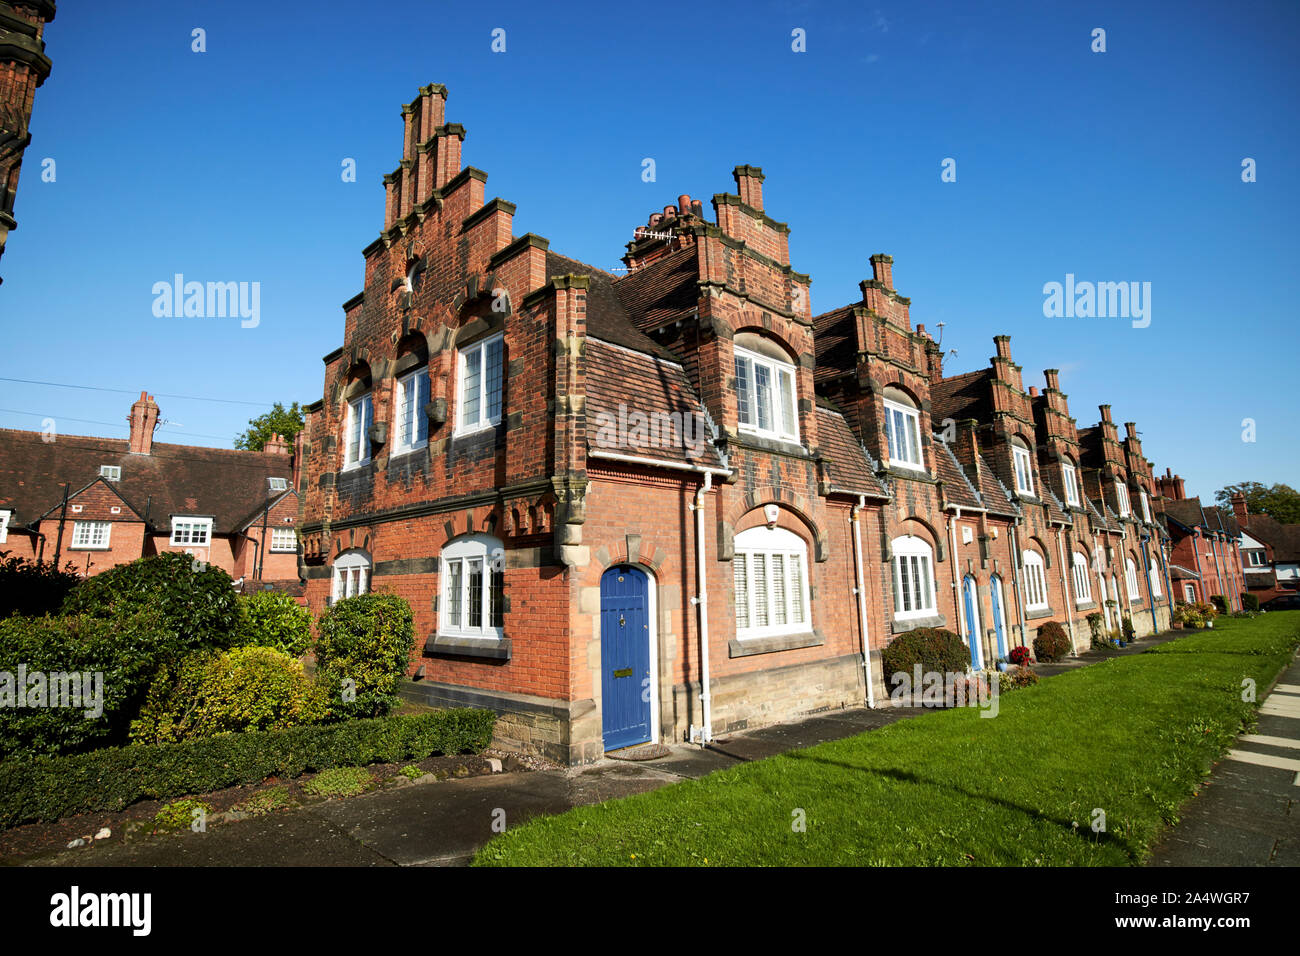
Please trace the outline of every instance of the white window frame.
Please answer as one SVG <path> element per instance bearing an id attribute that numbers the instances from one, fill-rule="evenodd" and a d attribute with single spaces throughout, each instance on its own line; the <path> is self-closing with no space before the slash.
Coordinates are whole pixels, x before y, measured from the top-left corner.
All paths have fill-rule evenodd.
<path id="1" fill-rule="evenodd" d="M 1142 507 L 1143 519 L 1147 524 L 1152 524 L 1152 517 L 1150 508 L 1149 497 L 1144 488 L 1140 490 L 1140 499 Z"/>
<path id="2" fill-rule="evenodd" d="M 8 526 L 13 513 L 11 510 L 4 509 L 0 509 L 0 543 L 7 543 Z"/>
<path id="3" fill-rule="evenodd" d="M 937 615 L 935 591 L 935 566 L 933 549 L 924 539 L 917 536 L 908 535 L 896 538 L 891 542 L 892 562 L 892 575 L 894 590 L 894 620 L 903 620 L 927 618 Z"/>
<path id="4" fill-rule="evenodd" d="M 394 454 L 398 455 L 425 448 L 428 442 L 428 419 L 423 410 L 431 395 L 428 366 L 422 366 L 399 378 L 396 385 L 396 412 L 394 422 Z"/>
<path id="5" fill-rule="evenodd" d="M 120 481 L 121 475 L 121 466 L 101 465 L 99 471 L 99 475 L 109 481 L 116 482 Z"/>
<path id="6" fill-rule="evenodd" d="M 1017 492 L 1031 496 L 1035 494 L 1031 458 L 1028 448 L 1014 443 L 1012 447 L 1013 459 L 1013 467 Z"/>
<path id="7" fill-rule="evenodd" d="M 505 376 L 504 338 L 502 333 L 497 333 L 459 350 L 458 355 L 456 434 L 470 434 L 495 427 L 501 422 L 503 411 L 503 388 Z M 466 421 L 468 376 L 467 372 L 470 361 L 478 364 L 478 395 L 477 414 L 473 421 Z M 491 371 L 487 366 L 488 347 L 500 343 L 499 357 L 500 367 L 495 395 L 496 415 L 489 413 L 495 396 L 489 385 Z"/>
<path id="8" fill-rule="evenodd" d="M 741 640 L 812 632 L 811 610 L 806 542 L 796 534 L 784 528 L 753 527 L 735 536 L 733 563 L 733 595 L 736 612 L 736 637 Z M 758 568 L 762 569 L 761 590 L 759 586 Z M 767 624 L 754 623 L 761 619 Z"/>
<path id="9" fill-rule="evenodd" d="M 1120 510 L 1119 517 L 1128 517 L 1131 512 L 1131 506 L 1127 487 L 1121 482 L 1115 482 L 1117 501 Z"/>
<path id="10" fill-rule="evenodd" d="M 795 365 L 737 347 L 733 349 L 737 387 L 737 426 L 743 432 L 793 443 L 799 443 L 798 381 Z M 768 428 L 759 424 L 758 380 L 759 369 L 765 372 L 768 379 Z"/>
<path id="11" fill-rule="evenodd" d="M 1081 604 L 1091 602 L 1090 571 L 1087 558 L 1079 552 L 1074 552 L 1072 560 L 1072 575 L 1075 593 L 1075 604 Z"/>
<path id="12" fill-rule="evenodd" d="M 108 521 L 75 521 L 70 545 L 70 549 L 79 550 L 108 550 L 111 546 L 111 533 L 112 523 Z M 98 535 L 102 530 L 102 539 Z"/>
<path id="13" fill-rule="evenodd" d="M 919 410 L 885 398 L 884 403 L 886 422 L 887 449 L 891 466 L 920 471 L 925 471 L 924 451 L 921 441 L 920 414 Z M 898 433 L 900 424 L 902 428 L 902 441 Z"/>
<path id="14" fill-rule="evenodd" d="M 369 556 L 362 549 L 351 549 L 341 553 L 334 562 L 332 570 L 333 579 L 332 602 L 337 602 L 344 599 L 367 593 L 369 589 L 371 566 Z"/>
<path id="15" fill-rule="evenodd" d="M 371 460 L 371 450 L 368 430 L 373 421 L 373 400 L 371 392 L 367 393 L 349 401 L 345 418 L 344 439 L 344 461 L 342 470 L 349 470 L 363 466 Z"/>
<path id="16" fill-rule="evenodd" d="M 1196 603 L 1196 590 L 1193 584 L 1184 581 L 1184 597 L 1187 603 Z"/>
<path id="17" fill-rule="evenodd" d="M 1160 575 L 1158 566 L 1155 562 L 1151 562 L 1148 567 L 1148 577 L 1153 596 L 1156 598 L 1162 597 L 1162 591 L 1160 585 Z"/>
<path id="18" fill-rule="evenodd" d="M 285 553 L 297 551 L 297 539 L 295 529 L 291 526 L 271 527 L 270 543 L 269 549 L 271 553 Z M 287 536 L 288 544 L 284 543 Z M 280 543 L 276 544 L 278 538 L 280 539 Z"/>
<path id="19" fill-rule="evenodd" d="M 212 540 L 213 518 L 180 515 L 171 517 L 171 534 L 168 545 L 186 547 L 210 547 Z"/>
<path id="20" fill-rule="evenodd" d="M 1131 557 L 1125 556 L 1125 578 L 1129 601 L 1140 600 L 1140 595 L 1136 564 Z"/>
<path id="21" fill-rule="evenodd" d="M 1066 499 L 1067 504 L 1078 507 L 1082 505 L 1079 493 L 1078 476 L 1076 467 L 1068 461 L 1063 463 L 1063 471 Z"/>
<path id="22" fill-rule="evenodd" d="M 454 539 L 444 546 L 440 555 L 439 634 L 443 636 L 500 640 L 504 638 L 504 576 L 505 552 L 500 540 L 484 534 L 471 534 Z M 478 600 L 479 626 L 471 625 L 471 572 L 476 564 L 481 575 Z M 493 609 L 500 611 L 500 625 L 493 622 Z M 458 612 L 458 620 L 453 620 L 453 610 Z"/>
<path id="23" fill-rule="evenodd" d="M 268 477 L 268 484 L 269 490 L 273 492 L 288 490 L 288 479 L 281 477 Z"/>
<path id="24" fill-rule="evenodd" d="M 1267 566 L 1266 553 L 1263 549 L 1252 549 L 1245 552 L 1248 559 L 1247 563 L 1249 567 L 1263 567 Z"/>
<path id="25" fill-rule="evenodd" d="M 1026 611 L 1049 610 L 1049 598 L 1045 571 L 1046 565 L 1043 557 L 1033 550 L 1023 550 L 1022 555 L 1022 562 L 1025 585 Z"/>

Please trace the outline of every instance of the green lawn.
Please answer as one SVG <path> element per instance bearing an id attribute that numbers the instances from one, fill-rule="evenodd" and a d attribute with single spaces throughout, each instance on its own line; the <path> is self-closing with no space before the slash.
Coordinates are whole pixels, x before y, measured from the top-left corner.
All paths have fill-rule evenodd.
<path id="1" fill-rule="evenodd" d="M 1261 696 L 1300 643 L 1300 612 L 1275 612 L 1250 620 L 1219 619 L 1215 626 L 1147 652 L 1071 671 L 1001 697 L 998 717 L 981 718 L 977 709 L 938 710 L 879 730 L 748 764 L 641 795 L 534 820 L 499 836 L 480 851 L 474 865 L 844 865 L 1127 865 L 1139 862 L 1244 725 L 1252 721 L 1255 705 L 1242 703 L 1242 679 L 1253 678 Z M 1105 811 L 1105 832 L 1092 831 L 1094 809 Z M 807 830 L 795 832 L 796 810 L 803 811 Z"/>

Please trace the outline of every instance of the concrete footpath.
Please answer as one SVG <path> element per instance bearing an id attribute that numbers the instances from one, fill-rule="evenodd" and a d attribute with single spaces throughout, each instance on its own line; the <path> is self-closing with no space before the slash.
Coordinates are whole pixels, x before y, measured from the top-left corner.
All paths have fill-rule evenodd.
<path id="1" fill-rule="evenodd" d="M 1261 703 L 1257 731 L 1239 737 L 1236 744 L 1215 768 L 1199 795 L 1184 807 L 1179 823 L 1154 850 L 1150 866 L 1300 866 L 1300 661 L 1293 662 Z"/>

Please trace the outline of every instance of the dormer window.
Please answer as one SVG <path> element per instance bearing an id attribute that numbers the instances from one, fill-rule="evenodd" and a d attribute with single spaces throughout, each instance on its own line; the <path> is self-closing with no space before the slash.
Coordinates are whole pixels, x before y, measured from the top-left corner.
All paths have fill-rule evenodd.
<path id="1" fill-rule="evenodd" d="M 1120 482 L 1116 482 L 1115 486 L 1116 494 L 1120 517 L 1128 517 L 1131 512 L 1129 495 L 1126 486 Z"/>
<path id="2" fill-rule="evenodd" d="M 924 470 L 925 466 L 920 437 L 920 423 L 919 410 L 911 396 L 897 388 L 886 388 L 884 395 L 885 422 L 890 465 L 915 470 Z"/>
<path id="3" fill-rule="evenodd" d="M 799 442 L 796 390 L 795 366 L 771 353 L 780 351 L 770 345 L 763 354 L 736 346 L 734 352 L 737 399 L 737 421 L 741 431 L 782 441 Z"/>
<path id="4" fill-rule="evenodd" d="M 1026 495 L 1034 495 L 1033 477 L 1030 454 L 1028 448 L 1021 439 L 1013 439 L 1012 449 L 1016 488 L 1017 492 Z"/>
<path id="5" fill-rule="evenodd" d="M 1067 504 L 1077 507 L 1081 505 L 1078 482 L 1077 470 L 1073 464 L 1067 461 L 1062 464 L 1065 492 Z"/>
<path id="6" fill-rule="evenodd" d="M 213 518 L 204 518 L 184 516 L 179 516 L 172 519 L 170 546 L 196 546 L 205 547 L 210 545 L 213 522 Z"/>
<path id="7" fill-rule="evenodd" d="M 121 474 L 121 466 L 101 465 L 99 471 L 99 475 L 109 481 L 116 482 L 120 480 Z"/>
<path id="8" fill-rule="evenodd" d="M 1143 519 L 1147 524 L 1152 523 L 1152 519 L 1149 501 L 1149 497 L 1143 488 L 1140 492 L 1140 499 L 1142 507 Z"/>
<path id="9" fill-rule="evenodd" d="M 284 491 L 288 490 L 288 479 L 281 477 L 268 477 L 269 490 L 273 492 Z"/>

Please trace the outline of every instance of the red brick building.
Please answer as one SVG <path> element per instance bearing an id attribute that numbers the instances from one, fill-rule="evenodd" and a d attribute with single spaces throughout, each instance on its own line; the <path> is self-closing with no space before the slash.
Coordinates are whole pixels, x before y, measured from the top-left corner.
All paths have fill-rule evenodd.
<path id="1" fill-rule="evenodd" d="M 1241 528 L 1232 514 L 1216 507 L 1202 505 L 1199 497 L 1186 497 L 1183 479 L 1168 470 L 1154 482 L 1161 496 L 1158 504 L 1171 540 L 1170 568 L 1172 581 L 1178 600 L 1184 602 L 1209 602 L 1214 595 L 1222 596 L 1230 610 L 1241 610 L 1241 595 L 1246 589 L 1246 579 L 1243 570 L 1240 543 Z"/>
<path id="2" fill-rule="evenodd" d="M 167 551 L 182 551 L 222 568 L 247 588 L 270 584 L 298 591 L 296 523 L 298 510 L 293 458 L 288 443 L 277 436 L 259 453 L 153 442 L 160 409 L 144 392 L 131 408 L 128 440 L 0 429 L 0 553 L 72 566 L 85 575 L 93 575 L 121 563 Z"/>
<path id="3" fill-rule="evenodd" d="M 1262 602 L 1281 596 L 1295 593 L 1300 587 L 1300 524 L 1283 524 L 1266 514 L 1248 514 L 1246 498 L 1238 493 L 1231 500 L 1234 518 L 1239 530 L 1238 546 L 1241 553 L 1243 576 L 1248 593 L 1253 594 Z"/>
<path id="4" fill-rule="evenodd" d="M 8 234 L 17 228 L 14 207 L 24 152 L 31 141 L 29 126 L 36 90 L 51 72 L 51 60 L 45 55 L 44 26 L 55 18 L 56 6 L 54 0 L 11 0 L 0 4 L 0 258 L 4 252 Z"/>

